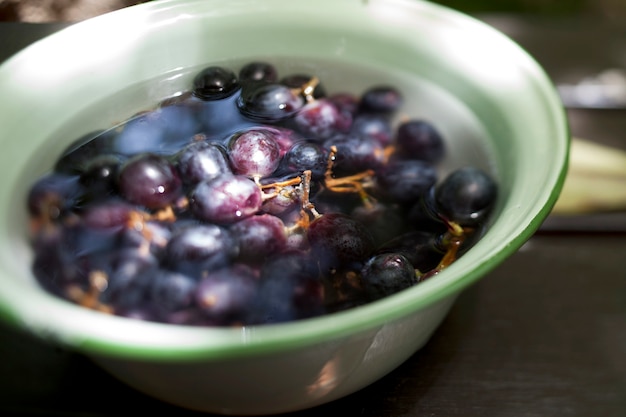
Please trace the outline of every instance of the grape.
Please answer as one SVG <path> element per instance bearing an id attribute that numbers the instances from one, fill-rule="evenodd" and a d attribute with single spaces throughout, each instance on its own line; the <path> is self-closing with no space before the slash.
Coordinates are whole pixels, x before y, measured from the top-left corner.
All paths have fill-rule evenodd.
<path id="1" fill-rule="evenodd" d="M 148 297 L 161 317 L 167 318 L 170 314 L 190 308 L 195 304 L 195 293 L 198 282 L 197 279 L 191 277 L 183 273 L 162 269 L 158 269 L 151 279 Z"/>
<path id="2" fill-rule="evenodd" d="M 328 100 L 336 106 L 341 113 L 345 114 L 347 118 L 354 119 L 356 116 L 359 108 L 359 104 L 360 100 L 356 95 L 350 93 L 344 92 L 342 93 L 335 93 L 328 97 Z"/>
<path id="3" fill-rule="evenodd" d="M 403 123 L 397 128 L 396 142 L 398 147 L 398 151 L 411 158 L 428 161 L 432 163 L 438 162 L 445 156 L 445 145 L 441 135 L 432 124 L 421 120 L 411 120 Z"/>
<path id="4" fill-rule="evenodd" d="M 283 157 L 280 166 L 280 173 L 300 173 L 310 169 L 313 179 L 317 180 L 323 178 L 327 165 L 327 154 L 321 146 L 315 143 L 305 141 L 301 141 L 294 144 Z"/>
<path id="5" fill-rule="evenodd" d="M 221 224 L 231 224 L 255 214 L 260 208 L 263 202 L 260 188 L 249 178 L 239 175 L 223 175 L 210 181 L 204 181 L 198 184 L 192 192 L 189 199 L 192 212 L 200 219 Z"/>
<path id="6" fill-rule="evenodd" d="M 319 278 L 319 271 L 312 264 L 305 254 L 293 252 L 269 260 L 263 267 L 260 274 L 260 287 L 254 301 L 251 322 L 256 323 L 278 323 L 320 315 L 325 312 L 323 285 Z"/>
<path id="7" fill-rule="evenodd" d="M 84 224 L 91 228 L 98 229 L 119 229 L 128 226 L 134 214 L 140 216 L 139 212 L 135 206 L 121 199 L 117 199 L 111 198 L 111 199 L 87 206 L 80 214 Z"/>
<path id="8" fill-rule="evenodd" d="M 474 167 L 465 167 L 456 170 L 449 174 L 441 183 L 436 186 L 434 196 L 439 212 L 449 219 L 462 225 L 475 226 L 484 221 L 494 205 L 498 188 L 492 178 L 483 171 Z"/>
<path id="9" fill-rule="evenodd" d="M 257 82 L 261 81 L 266 82 L 274 82 L 278 80 L 278 73 L 276 69 L 271 63 L 254 61 L 247 64 L 242 67 L 239 72 L 239 79 L 241 83 L 250 81 Z"/>
<path id="10" fill-rule="evenodd" d="M 226 149 L 218 144 L 204 141 L 192 143 L 184 147 L 176 156 L 176 164 L 181 177 L 183 181 L 189 184 L 196 184 L 202 181 L 207 181 L 215 178 L 223 174 L 232 173 L 226 153 Z"/>
<path id="11" fill-rule="evenodd" d="M 128 160 L 122 167 L 119 175 L 118 184 L 121 195 L 131 202 L 152 209 L 162 208 L 172 203 L 181 196 L 182 186 L 182 182 L 175 168 L 166 158 L 153 154 L 148 153 L 141 154 Z"/>
<path id="12" fill-rule="evenodd" d="M 237 105 L 242 114 L 254 120 L 276 122 L 293 116 L 304 104 L 304 99 L 299 95 L 295 93 L 288 87 L 281 84 L 256 82 L 244 85 L 241 95 L 237 101 Z"/>
<path id="13" fill-rule="evenodd" d="M 193 94 L 204 100 L 220 100 L 232 95 L 239 89 L 239 83 L 234 72 L 225 68 L 217 66 L 211 66 L 204 69 L 197 74 L 193 81 Z"/>
<path id="14" fill-rule="evenodd" d="M 191 227 L 183 227 L 174 231 L 165 248 L 164 265 L 173 270 L 185 273 L 191 276 L 200 277 L 206 272 L 225 266 L 239 254 L 239 245 L 230 232 L 223 227 L 212 224 L 198 224 Z"/>
<path id="15" fill-rule="evenodd" d="M 402 255 L 409 261 L 413 268 L 422 272 L 430 271 L 438 265 L 444 253 L 438 246 L 438 237 L 436 234 L 420 230 L 417 230 L 399 235 L 388 241 L 375 250 L 377 254 L 393 253 Z"/>
<path id="16" fill-rule="evenodd" d="M 119 155 L 109 154 L 102 154 L 95 157 L 85 164 L 84 170 L 80 175 L 80 182 L 85 188 L 85 194 L 84 198 L 89 201 L 103 199 L 117 194 L 117 177 L 124 158 Z"/>
<path id="17" fill-rule="evenodd" d="M 257 263 L 264 260 L 272 255 L 282 252 L 286 246 L 286 239 L 285 226 L 281 219 L 275 216 L 268 214 L 261 214 L 246 218 L 231 227 L 231 231 L 239 243 L 241 250 L 240 249 L 239 259 L 246 262 Z"/>
<path id="18" fill-rule="evenodd" d="M 316 219 L 310 224 L 307 236 L 314 256 L 328 269 L 361 262 L 365 260 L 372 252 L 374 248 L 374 241 L 368 230 L 363 224 L 348 216 L 340 213 L 327 213 Z"/>
<path id="19" fill-rule="evenodd" d="M 417 282 L 415 270 L 409 261 L 401 254 L 393 253 L 378 254 L 369 259 L 361 270 L 362 284 L 365 293 L 370 301 L 375 301 L 396 293 L 412 286 Z"/>
<path id="20" fill-rule="evenodd" d="M 393 130 L 388 118 L 378 115 L 365 113 L 357 116 L 354 120 L 351 127 L 351 132 L 357 135 L 371 137 L 377 140 L 381 145 L 386 146 L 391 144 L 393 137 Z"/>
<path id="21" fill-rule="evenodd" d="M 307 74 L 291 74 L 281 79 L 280 83 L 292 89 L 301 89 L 305 85 L 311 81 L 313 77 Z M 317 84 L 314 89 L 312 97 L 318 99 L 326 96 L 325 88 L 321 84 Z"/>
<path id="22" fill-rule="evenodd" d="M 352 123 L 352 119 L 346 114 L 341 112 L 331 101 L 323 99 L 319 99 L 308 103 L 301 108 L 294 117 L 295 127 L 301 133 L 308 139 L 317 140 L 325 139 L 337 132 L 346 132 Z"/>
<path id="23" fill-rule="evenodd" d="M 100 154 L 109 150 L 111 140 L 117 133 L 112 129 L 105 131 L 98 131 L 90 132 L 73 141 L 65 150 L 60 158 L 56 162 L 54 168 L 54 172 L 59 173 L 73 175 L 79 174 L 83 172 L 86 164 Z"/>
<path id="24" fill-rule="evenodd" d="M 413 202 L 417 201 L 436 183 L 438 176 L 435 167 L 431 164 L 423 161 L 415 160 L 398 160 L 392 161 L 380 168 L 377 172 L 377 190 L 385 197 L 396 202 Z"/>
<path id="25" fill-rule="evenodd" d="M 274 137 L 273 131 L 260 128 L 256 128 L 239 132 L 232 136 L 228 142 L 228 153 L 233 170 L 235 174 L 244 175 L 251 178 L 260 178 L 271 174 L 278 166 L 280 162 L 280 148 Z"/>
<path id="26" fill-rule="evenodd" d="M 360 106 L 360 111 L 388 114 L 398 110 L 403 101 L 401 93 L 396 88 L 391 86 L 382 85 L 368 89 L 363 95 L 361 99 Z"/>
<path id="27" fill-rule="evenodd" d="M 205 315 L 226 324 L 244 323 L 248 320 L 250 313 L 250 308 L 258 297 L 258 281 L 251 269 L 242 265 L 236 265 L 218 270 L 209 274 L 200 281 L 194 294 L 196 302 Z"/>
<path id="28" fill-rule="evenodd" d="M 336 158 L 334 164 L 334 171 L 336 175 L 349 175 L 364 171 L 368 169 L 377 169 L 384 163 L 385 157 L 384 147 L 375 139 L 371 137 L 351 133 L 349 134 L 340 134 L 329 139 L 324 142 L 324 147 L 327 151 L 333 146 L 337 148 Z"/>

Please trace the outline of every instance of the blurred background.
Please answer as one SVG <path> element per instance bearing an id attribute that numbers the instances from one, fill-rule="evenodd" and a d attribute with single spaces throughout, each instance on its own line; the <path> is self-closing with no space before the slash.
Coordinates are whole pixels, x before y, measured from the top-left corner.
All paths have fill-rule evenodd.
<path id="1" fill-rule="evenodd" d="M 626 20 L 626 0 L 439 0 L 433 2 L 448 6 L 467 13 L 517 13 L 548 16 L 559 16 L 584 15 L 611 20 Z M 138 1 L 124 0 L 0 0 L 0 21 L 43 22 L 69 22 L 81 20 L 131 5 L 146 2 L 151 0 Z"/>

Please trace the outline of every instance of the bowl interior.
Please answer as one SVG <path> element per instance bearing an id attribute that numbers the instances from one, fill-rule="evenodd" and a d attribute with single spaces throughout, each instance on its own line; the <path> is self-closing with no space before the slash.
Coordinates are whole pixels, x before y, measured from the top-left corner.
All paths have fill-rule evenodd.
<path id="1" fill-rule="evenodd" d="M 407 315 L 458 292 L 491 270 L 525 242 L 548 214 L 562 186 L 567 163 L 568 133 L 564 113 L 549 79 L 535 61 L 509 39 L 472 18 L 426 2 L 406 0 L 335 1 L 233 0 L 226 2 L 215 0 L 163 0 L 122 10 L 75 25 L 27 48 L 0 67 L 0 96 L 12 98 L 0 103 L 1 168 L 5 186 L 0 190 L 0 226 L 3 237 L 0 266 L 0 315 L 22 327 L 80 348 L 109 354 L 175 357 L 180 352 L 218 357 L 250 351 L 284 348 L 344 335 Z M 242 329 L 199 329 L 139 322 L 95 313 L 53 298 L 39 289 L 30 271 L 31 254 L 26 237 L 27 220 L 24 205 L 27 189 L 36 178 L 49 170 L 60 153 L 75 139 L 88 132 L 112 126 L 166 96 L 187 88 L 195 71 L 210 63 L 235 67 L 256 57 L 275 61 L 281 70 L 315 72 L 330 90 L 360 91 L 374 82 L 396 81 L 407 91 L 408 108 L 439 126 L 453 149 L 442 170 L 468 163 L 483 166 L 495 175 L 500 186 L 499 202 L 486 235 L 466 254 L 436 278 L 389 298 L 351 311 L 290 324 Z"/>

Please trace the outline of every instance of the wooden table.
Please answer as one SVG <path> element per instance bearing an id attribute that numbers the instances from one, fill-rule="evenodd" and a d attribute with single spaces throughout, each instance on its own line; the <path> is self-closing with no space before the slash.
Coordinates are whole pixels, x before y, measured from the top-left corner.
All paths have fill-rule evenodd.
<path id="1" fill-rule="evenodd" d="M 332 415 L 370 417 L 471 417 L 475 416 L 522 417 L 626 417 L 626 216 L 624 212 L 607 215 L 594 215 L 563 218 L 552 216 L 540 231 L 515 255 L 481 281 L 462 294 L 444 322 L 427 345 L 386 377 L 355 394 L 315 409 L 288 414 L 293 417 Z M 115 380 L 83 356 L 44 344 L 4 327 L 0 327 L 0 415 L 15 414 L 26 416 L 107 416 L 144 415 L 193 416 L 197 413 L 179 409 L 140 394 Z M 539 60 L 556 82 L 617 65 L 626 66 L 626 25 L 619 27 L 582 19 L 547 20 L 504 16 L 478 16 L 513 37 Z M 569 110 L 569 116 L 574 134 L 626 149 L 626 110 Z M 63 27 L 59 24 L 0 23 L 0 61 L 32 42 Z"/>

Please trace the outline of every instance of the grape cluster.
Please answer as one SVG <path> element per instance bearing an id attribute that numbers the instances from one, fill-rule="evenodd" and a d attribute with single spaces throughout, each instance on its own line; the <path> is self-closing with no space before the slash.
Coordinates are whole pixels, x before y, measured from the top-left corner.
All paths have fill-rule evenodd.
<path id="1" fill-rule="evenodd" d="M 376 85 L 359 95 L 343 92 L 328 94 L 316 75 L 290 74 L 281 79 L 276 68 L 268 62 L 250 62 L 236 73 L 229 68 L 212 66 L 199 71 L 188 90 L 168 98 L 114 128 L 80 138 L 59 158 L 52 171 L 31 186 L 27 204 L 30 215 L 30 237 L 34 253 L 33 272 L 45 290 L 88 308 L 136 319 L 190 325 L 233 326 L 282 322 L 327 314 L 375 301 L 432 277 L 456 260 L 475 241 L 496 200 L 497 186 L 490 176 L 478 168 L 462 167 L 439 179 L 437 167 L 446 154 L 446 143 L 432 122 L 408 117 L 397 119 L 403 103 L 401 91 L 389 85 Z"/>

